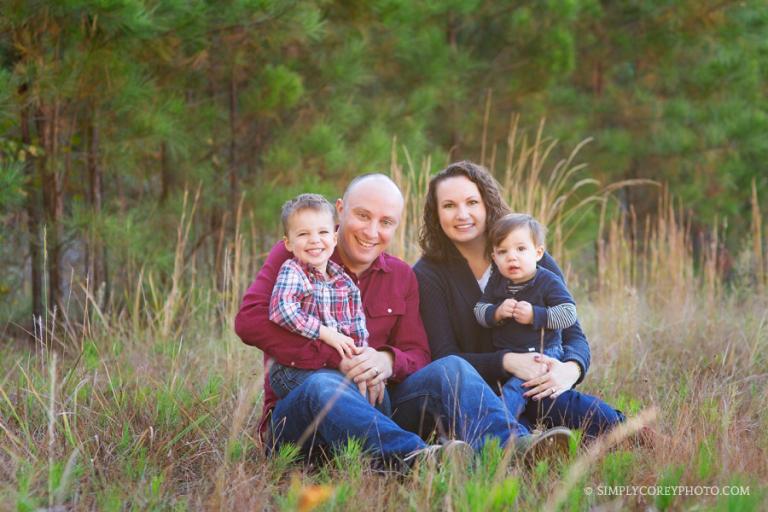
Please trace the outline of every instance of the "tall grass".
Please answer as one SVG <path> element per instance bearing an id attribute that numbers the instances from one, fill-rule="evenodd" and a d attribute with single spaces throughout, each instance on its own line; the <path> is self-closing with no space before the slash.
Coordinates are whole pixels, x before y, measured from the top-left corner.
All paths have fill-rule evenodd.
<path id="1" fill-rule="evenodd" d="M 0 361 L 0 508 L 22 510 L 307 510 L 316 505 L 325 510 L 538 510 L 542 508 L 579 510 L 598 505 L 608 509 L 760 509 L 768 505 L 768 316 L 761 208 L 753 188 L 753 239 L 744 243 L 746 270 L 729 283 L 722 273 L 721 228 L 716 226 L 703 244 L 698 243 L 679 205 L 662 193 L 658 215 L 649 220 L 613 214 L 603 186 L 581 197 L 577 147 L 566 160 L 549 165 L 553 142 L 543 139 L 541 127 L 529 144 L 513 119 L 502 177 L 512 206 L 544 218 L 565 243 L 569 218 L 586 204 L 605 205 L 596 244 L 597 276 L 576 290 L 580 315 L 593 347 L 593 366 L 581 390 L 599 395 L 631 416 L 654 406 L 657 429 L 669 438 L 652 449 L 633 446 L 610 450 L 611 439 L 591 448 L 579 448 L 569 463 L 526 470 L 511 463 L 508 452 L 489 445 L 473 468 L 424 464 L 406 477 L 378 476 L 353 441 L 327 464 L 308 468 L 296 462 L 297 452 L 287 446 L 269 459 L 256 433 L 263 395 L 261 353 L 239 342 L 230 327 L 243 292 L 259 262 L 252 248 L 254 233 L 244 234 L 241 203 L 234 238 L 224 252 L 223 285 L 215 276 L 198 273 L 195 260 L 185 255 L 199 191 L 187 201 L 179 221 L 173 273 L 169 281 L 139 269 L 133 289 L 125 294 L 124 307 L 102 310 L 87 282 L 71 298 L 87 312 L 82 320 L 72 319 L 65 308 L 37 321 L 35 350 L 19 341 L 5 340 Z M 404 226 L 398 235 L 397 252 L 412 262 L 418 252 L 415 235 L 431 163 L 416 165 L 407 157 L 404 163 L 392 160 L 392 172 L 408 196 Z M 583 492 L 586 485 L 666 485 L 749 486 L 750 496 L 600 496 Z M 490 149 L 485 163 L 495 168 L 497 149 Z"/>

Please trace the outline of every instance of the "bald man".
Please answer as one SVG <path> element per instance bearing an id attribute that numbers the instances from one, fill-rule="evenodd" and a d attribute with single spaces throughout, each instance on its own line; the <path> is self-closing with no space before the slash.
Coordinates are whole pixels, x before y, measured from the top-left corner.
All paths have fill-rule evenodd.
<path id="1" fill-rule="evenodd" d="M 278 401 L 265 374 L 264 413 L 260 427 L 271 449 L 285 442 L 297 443 L 307 454 L 315 445 L 334 448 L 351 437 L 361 440 L 367 453 L 384 460 L 408 461 L 421 454 L 434 452 L 437 447 L 428 447 L 418 434 L 426 435 L 435 428 L 444 436 L 465 441 L 478 451 L 489 438 L 497 438 L 503 445 L 510 441 L 528 457 L 537 457 L 534 448 L 566 450 L 570 433 L 565 429 L 554 430 L 541 437 L 514 437 L 521 430 L 513 418 L 509 418 L 501 401 L 469 363 L 456 356 L 448 356 L 431 363 L 427 338 L 419 314 L 418 286 L 414 273 L 408 264 L 385 252 L 401 220 L 404 203 L 400 190 L 390 178 L 381 174 L 368 174 L 354 179 L 336 204 L 339 220 L 337 247 L 331 259 L 342 266 L 360 289 L 369 337 L 369 347 L 359 348 L 356 356 L 342 359 L 338 352 L 326 344 L 290 332 L 269 321 L 268 306 L 279 268 L 291 255 L 280 241 L 275 245 L 245 296 L 235 321 L 235 330 L 245 343 L 260 348 L 265 354 L 265 368 L 273 360 L 285 366 L 315 370 L 304 382 Z M 374 408 L 376 403 L 391 404 L 391 416 L 387 407 Z"/>

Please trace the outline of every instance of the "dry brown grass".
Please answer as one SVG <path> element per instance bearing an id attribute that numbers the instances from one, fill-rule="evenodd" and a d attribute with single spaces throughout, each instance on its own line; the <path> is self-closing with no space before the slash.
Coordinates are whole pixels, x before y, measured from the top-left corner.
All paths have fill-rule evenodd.
<path id="1" fill-rule="evenodd" d="M 665 198 L 657 218 L 647 222 L 605 214 L 598 236 L 597 275 L 576 291 L 580 314 L 593 347 L 593 365 L 581 390 L 598 394 L 631 415 L 653 406 L 658 412 L 657 427 L 670 440 L 653 448 L 580 451 L 570 465 L 526 471 L 508 463 L 502 450 L 487 449 L 474 469 L 425 465 L 404 478 L 377 476 L 354 444 L 325 466 L 308 468 L 293 463 L 289 451 L 268 459 L 255 432 L 262 402 L 261 352 L 242 344 L 230 329 L 242 293 L 258 263 L 240 231 L 227 252 L 224 287 L 215 286 L 214 279 L 197 275 L 194 264 L 177 257 L 173 278 L 165 290 L 154 276 L 137 273 L 135 293 L 126 300 L 129 310 L 101 312 L 90 291 L 80 294 L 88 312 L 85 323 L 69 320 L 65 311 L 50 315 L 39 327 L 37 350 L 9 341 L 2 349 L 0 367 L 0 509 L 35 510 L 296 510 L 319 500 L 324 510 L 538 510 L 547 503 L 573 511 L 601 505 L 606 510 L 715 508 L 756 511 L 768 505 L 768 314 L 762 246 L 757 242 L 745 243 L 747 271 L 728 284 L 719 271 L 717 237 L 696 256 L 690 229 L 670 198 Z M 559 196 L 534 183 L 561 183 L 544 179 L 549 143 L 543 143 L 539 133 L 532 147 L 516 143 L 518 158 L 507 158 L 508 182 L 530 184 L 513 202 L 556 224 L 563 223 L 571 204 L 545 207 Z M 585 485 L 749 486 L 750 496 L 615 497 L 584 494 Z M 409 195 L 407 222 L 400 234 L 398 252 L 413 261 L 416 225 L 430 162 L 417 170 L 411 161 L 403 167 L 393 160 L 393 173 Z M 556 166 L 564 188 L 575 190 L 572 158 Z M 753 238 L 763 240 L 760 206 L 754 191 Z M 180 248 L 194 217 L 191 204 L 179 228 Z M 534 180 L 518 169 L 526 167 L 539 173 Z"/>

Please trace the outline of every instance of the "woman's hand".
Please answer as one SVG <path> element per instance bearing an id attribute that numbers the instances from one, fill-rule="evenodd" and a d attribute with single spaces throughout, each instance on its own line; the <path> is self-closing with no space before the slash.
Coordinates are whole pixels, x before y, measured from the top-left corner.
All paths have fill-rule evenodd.
<path id="1" fill-rule="evenodd" d="M 517 353 L 509 352 L 503 355 L 503 366 L 506 371 L 525 381 L 529 381 L 546 373 L 549 368 L 541 361 L 537 361 L 535 357 L 540 354 L 534 353 Z"/>
<path id="2" fill-rule="evenodd" d="M 357 384 L 362 394 L 365 394 L 367 388 L 384 382 L 392 375 L 393 369 L 393 356 L 388 350 L 378 351 L 370 347 L 358 348 L 358 354 L 350 358 L 342 358 L 338 369 L 350 379 Z"/>
<path id="3" fill-rule="evenodd" d="M 544 374 L 527 380 L 522 386 L 530 388 L 523 396 L 536 400 L 540 400 L 544 398 L 555 398 L 564 392 L 571 389 L 580 376 L 581 370 L 578 364 L 572 361 L 563 362 L 545 355 L 536 353 L 533 357 L 537 364 L 543 364 L 548 369 Z"/>

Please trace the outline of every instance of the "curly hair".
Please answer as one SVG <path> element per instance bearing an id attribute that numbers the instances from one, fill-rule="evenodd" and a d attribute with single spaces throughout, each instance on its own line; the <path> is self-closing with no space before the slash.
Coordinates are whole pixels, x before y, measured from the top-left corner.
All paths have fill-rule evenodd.
<path id="1" fill-rule="evenodd" d="M 431 178 L 424 207 L 423 220 L 419 235 L 419 242 L 424 258 L 439 262 L 460 258 L 459 254 L 452 242 L 445 234 L 440 224 L 436 191 L 438 185 L 443 181 L 450 178 L 462 176 L 468 179 L 477 186 L 486 209 L 485 235 L 487 236 L 491 227 L 499 219 L 511 211 L 501 195 L 501 187 L 487 169 L 469 161 L 462 161 L 451 164 Z"/>

